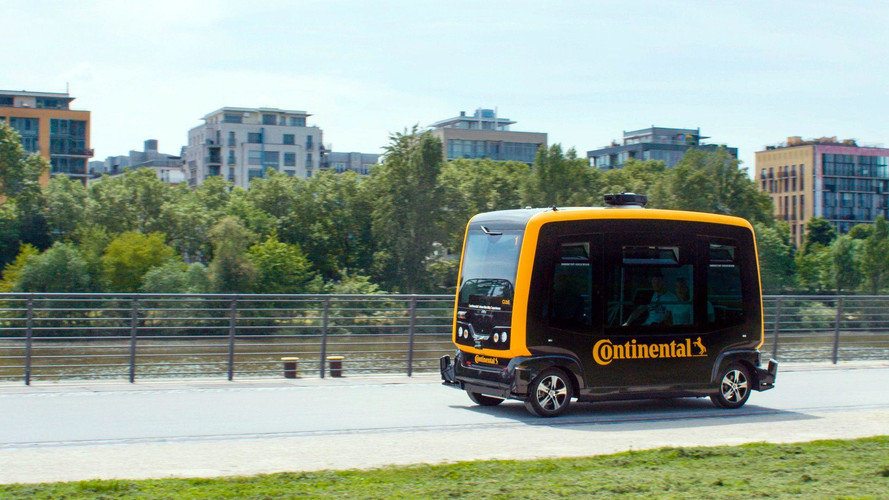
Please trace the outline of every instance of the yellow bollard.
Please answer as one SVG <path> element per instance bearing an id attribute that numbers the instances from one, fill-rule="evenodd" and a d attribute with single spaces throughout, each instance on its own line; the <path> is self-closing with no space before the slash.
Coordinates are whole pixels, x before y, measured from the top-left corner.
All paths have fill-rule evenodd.
<path id="1" fill-rule="evenodd" d="M 331 377 L 342 377 L 342 368 L 344 356 L 328 356 L 326 358 L 329 362 L 330 367 L 329 369 Z"/>
<path id="2" fill-rule="evenodd" d="M 284 373 L 284 377 L 292 379 L 297 378 L 298 363 L 299 357 L 285 357 L 280 359 L 283 363 Z"/>

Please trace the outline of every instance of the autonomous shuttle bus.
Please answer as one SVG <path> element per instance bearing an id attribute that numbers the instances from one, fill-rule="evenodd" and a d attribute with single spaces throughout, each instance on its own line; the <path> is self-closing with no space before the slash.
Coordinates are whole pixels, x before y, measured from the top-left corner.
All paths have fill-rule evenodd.
<path id="1" fill-rule="evenodd" d="M 562 208 L 510 210 L 479 214 L 468 223 L 461 262 L 452 335 L 457 351 L 455 358 L 441 357 L 440 366 L 443 383 L 466 391 L 474 403 L 491 407 L 507 399 L 522 400 L 530 412 L 546 418 L 563 413 L 572 400 L 593 401 L 663 397 L 709 397 L 721 408 L 740 408 L 753 390 L 762 391 L 774 387 L 778 363 L 770 359 L 764 369 L 758 349 L 763 344 L 763 322 L 759 272 L 753 229 L 746 220 L 729 216 L 692 212 L 645 209 L 646 196 L 627 193 L 606 196 L 606 208 Z"/>

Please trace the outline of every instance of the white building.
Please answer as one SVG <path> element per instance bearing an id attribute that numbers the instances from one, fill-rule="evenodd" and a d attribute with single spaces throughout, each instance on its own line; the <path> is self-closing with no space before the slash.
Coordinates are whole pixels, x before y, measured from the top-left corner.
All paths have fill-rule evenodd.
<path id="1" fill-rule="evenodd" d="M 185 173 L 180 156 L 166 154 L 158 152 L 158 141 L 154 139 L 144 140 L 144 151 L 131 150 L 128 155 L 110 156 L 103 161 L 95 161 L 89 162 L 89 169 L 91 177 L 90 183 L 101 180 L 101 175 L 106 175 L 110 177 L 116 177 L 122 175 L 127 169 L 134 170 L 141 168 L 149 168 L 154 170 L 159 179 L 170 184 L 179 184 L 185 182 L 186 178 Z"/>
<path id="2" fill-rule="evenodd" d="M 264 177 L 269 169 L 305 178 L 320 170 L 323 153 L 321 128 L 306 125 L 306 120 L 310 115 L 305 112 L 272 108 L 244 108 L 224 107 L 203 117 L 204 124 L 190 130 L 188 144 L 184 149 L 186 169 L 189 185 L 197 186 L 210 176 L 220 175 L 237 186 L 247 188 L 251 179 Z"/>

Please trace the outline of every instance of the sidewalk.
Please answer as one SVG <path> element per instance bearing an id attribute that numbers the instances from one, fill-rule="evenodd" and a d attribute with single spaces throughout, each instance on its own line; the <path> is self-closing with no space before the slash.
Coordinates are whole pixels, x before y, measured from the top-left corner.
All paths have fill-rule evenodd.
<path id="1" fill-rule="evenodd" d="M 253 377 L 235 378 L 232 382 L 220 377 L 208 378 L 149 378 L 137 379 L 135 383 L 118 380 L 85 380 L 33 381 L 29 387 L 20 382 L 0 382 L 0 397 L 4 394 L 76 392 L 149 391 L 238 389 L 293 387 L 321 387 L 400 384 L 438 384 L 441 380 L 439 373 L 420 373 L 409 377 L 402 374 L 363 374 L 350 376 L 321 378 L 316 376 L 308 376 L 295 379 L 264 377 Z M 884 361 L 842 361 L 835 365 L 829 362 L 809 363 L 783 363 L 779 364 L 778 381 L 782 373 L 809 371 L 867 369 L 876 368 L 889 368 L 889 360 Z"/>

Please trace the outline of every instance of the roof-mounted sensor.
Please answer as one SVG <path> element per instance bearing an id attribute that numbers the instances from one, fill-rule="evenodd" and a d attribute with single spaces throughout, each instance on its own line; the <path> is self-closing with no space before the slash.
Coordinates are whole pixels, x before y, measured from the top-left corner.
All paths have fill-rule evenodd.
<path id="1" fill-rule="evenodd" d="M 606 194 L 604 197 L 605 204 L 610 207 L 627 208 L 643 208 L 647 203 L 647 196 L 642 194 L 628 193 L 621 193 L 619 194 Z"/>

